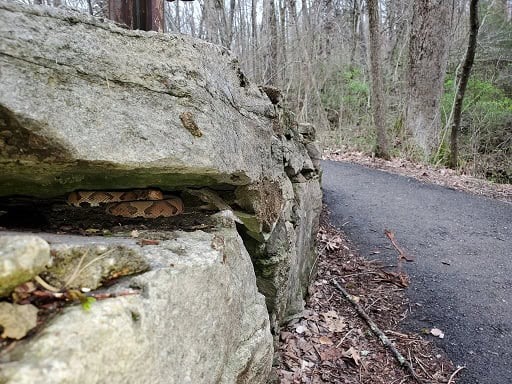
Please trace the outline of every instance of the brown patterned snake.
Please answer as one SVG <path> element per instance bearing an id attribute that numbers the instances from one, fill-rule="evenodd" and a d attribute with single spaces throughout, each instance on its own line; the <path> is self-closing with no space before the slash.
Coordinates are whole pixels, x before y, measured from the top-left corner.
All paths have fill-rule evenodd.
<path id="1" fill-rule="evenodd" d="M 177 197 L 164 198 L 162 191 L 151 189 L 140 189 L 142 190 L 120 191 L 79 191 L 71 192 L 67 198 L 67 202 L 71 205 L 79 207 L 93 207 L 105 205 L 107 213 L 116 216 L 131 218 L 141 217 L 144 218 L 154 218 L 175 216 L 183 213 L 184 209 L 183 203 L 181 199 Z"/>

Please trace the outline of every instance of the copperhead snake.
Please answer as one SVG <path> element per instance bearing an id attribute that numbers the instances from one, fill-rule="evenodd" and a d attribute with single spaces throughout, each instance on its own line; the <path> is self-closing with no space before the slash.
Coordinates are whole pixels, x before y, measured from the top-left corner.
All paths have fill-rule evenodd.
<path id="1" fill-rule="evenodd" d="M 71 192 L 67 197 L 67 201 L 70 205 L 78 207 L 95 207 L 104 205 L 106 213 L 116 216 L 131 218 L 141 217 L 146 218 L 170 217 L 183 213 L 184 207 L 182 200 L 177 197 L 172 197 L 164 198 L 162 191 L 151 189 L 139 189 L 141 190 L 119 191 L 79 191 Z"/>

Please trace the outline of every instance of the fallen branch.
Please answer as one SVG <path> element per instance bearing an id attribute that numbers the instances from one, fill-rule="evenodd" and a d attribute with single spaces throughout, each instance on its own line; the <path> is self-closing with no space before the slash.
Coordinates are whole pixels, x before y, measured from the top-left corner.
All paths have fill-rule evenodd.
<path id="1" fill-rule="evenodd" d="M 414 261 L 414 258 L 410 257 L 397 243 L 394 236 L 394 233 L 385 228 L 385 234 L 390 240 L 392 244 L 399 253 L 398 260 L 398 274 L 397 276 L 399 281 L 399 285 L 403 287 L 408 287 L 409 283 L 406 275 L 402 271 L 402 260 L 410 261 Z"/>
<path id="2" fill-rule="evenodd" d="M 389 339 L 377 326 L 373 320 L 372 320 L 359 303 L 357 303 L 351 295 L 334 279 L 332 281 L 333 284 L 344 296 L 354 307 L 356 311 L 366 322 L 372 331 L 379 339 L 383 344 L 386 347 L 390 350 L 398 361 L 401 366 L 405 367 L 410 375 L 419 383 L 423 383 L 422 379 L 418 377 L 411 364 L 397 349 L 393 343 Z"/>
<path id="3" fill-rule="evenodd" d="M 390 240 L 395 249 L 399 252 L 399 259 L 404 259 L 409 262 L 414 261 L 414 258 L 413 258 L 406 253 L 397 243 L 394 236 L 394 233 L 390 231 L 387 229 L 385 229 L 385 233 L 386 235 Z"/>

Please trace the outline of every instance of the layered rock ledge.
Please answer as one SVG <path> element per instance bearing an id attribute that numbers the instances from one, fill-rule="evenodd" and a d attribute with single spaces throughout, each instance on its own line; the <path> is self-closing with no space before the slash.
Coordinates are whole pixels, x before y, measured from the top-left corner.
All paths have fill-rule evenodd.
<path id="1" fill-rule="evenodd" d="M 244 76 L 235 58 L 224 48 L 189 37 L 128 30 L 111 22 L 57 9 L 26 6 L 0 1 L 0 226 L 13 231 L 30 228 L 45 232 L 58 232 L 65 228 L 78 228 L 84 234 L 92 222 L 104 226 L 93 230 L 109 235 L 119 222 L 96 210 L 84 211 L 66 205 L 66 193 L 78 190 L 125 190 L 151 187 L 182 198 L 186 207 L 184 215 L 164 221 L 127 221 L 119 224 L 147 228 L 158 224 L 159 231 L 180 240 L 184 249 L 167 250 L 165 239 L 149 256 L 147 248 L 132 249 L 130 235 L 103 239 L 105 247 L 117 242 L 129 242 L 127 258 L 141 261 L 132 272 L 140 274 L 122 283 L 140 287 L 142 294 L 96 302 L 90 314 L 73 306 L 51 321 L 38 335 L 14 349 L 0 366 L 3 373 L 13 383 L 29 371 L 53 382 L 84 382 L 72 373 L 94 349 L 100 352 L 104 373 L 87 363 L 80 372 L 99 383 L 108 374 L 109 382 L 244 383 L 266 382 L 272 359 L 271 331 L 277 333 L 284 319 L 303 310 L 303 300 L 315 267 L 315 240 L 321 206 L 319 151 L 313 126 L 297 124 L 292 115 Z M 54 252 L 41 277 L 58 283 L 59 277 L 51 272 L 55 263 L 62 263 L 55 252 L 81 241 L 66 235 L 60 240 L 44 233 Z M 210 246 L 215 237 L 226 239 L 231 248 L 228 257 Z M 218 210 L 222 210 L 227 227 L 206 224 Z M 105 261 L 96 265 L 98 277 L 113 273 Z M 99 239 L 83 237 L 81 247 L 92 247 Z M 66 335 L 75 335 L 86 321 L 90 329 L 69 341 Z M 257 290 L 265 296 L 265 307 Z M 121 265 L 118 258 L 110 264 Z"/>
<path id="2" fill-rule="evenodd" d="M 103 253 L 114 249 L 120 257 L 136 256 L 152 267 L 149 271 L 123 280 L 104 292 L 120 292 L 135 290 L 138 294 L 96 301 L 87 312 L 79 305 L 68 307 L 33 338 L 24 342 L 0 358 L 0 382 L 18 384 L 49 383 L 169 383 L 266 383 L 273 356 L 272 341 L 264 298 L 257 290 L 253 268 L 248 254 L 233 224 L 230 228 L 218 227 L 209 234 L 204 231 L 159 233 L 159 245 L 140 246 L 135 239 L 123 238 L 85 237 L 65 235 L 39 234 L 42 238 L 50 243 L 55 254 L 79 255 L 87 250 L 101 249 Z M 0 233 L 0 241 L 12 236 Z M 15 240 L 20 241 L 24 237 L 18 235 Z"/>

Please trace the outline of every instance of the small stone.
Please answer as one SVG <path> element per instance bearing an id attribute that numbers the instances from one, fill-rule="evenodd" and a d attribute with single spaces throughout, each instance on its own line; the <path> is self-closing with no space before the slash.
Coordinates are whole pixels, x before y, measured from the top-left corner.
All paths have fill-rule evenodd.
<path id="1" fill-rule="evenodd" d="M 31 304 L 23 305 L 12 304 L 7 302 L 0 302 L 0 324 L 3 329 L 2 338 L 10 338 L 18 340 L 26 336 L 27 333 L 37 325 L 37 317 L 38 309 Z"/>
<path id="2" fill-rule="evenodd" d="M 21 235 L 7 235 L 5 236 L 0 236 L 0 297 L 8 296 L 17 286 L 26 282 L 32 279 L 44 270 L 50 259 L 50 249 L 48 243 L 36 236 L 29 235 L 25 236 Z"/>

